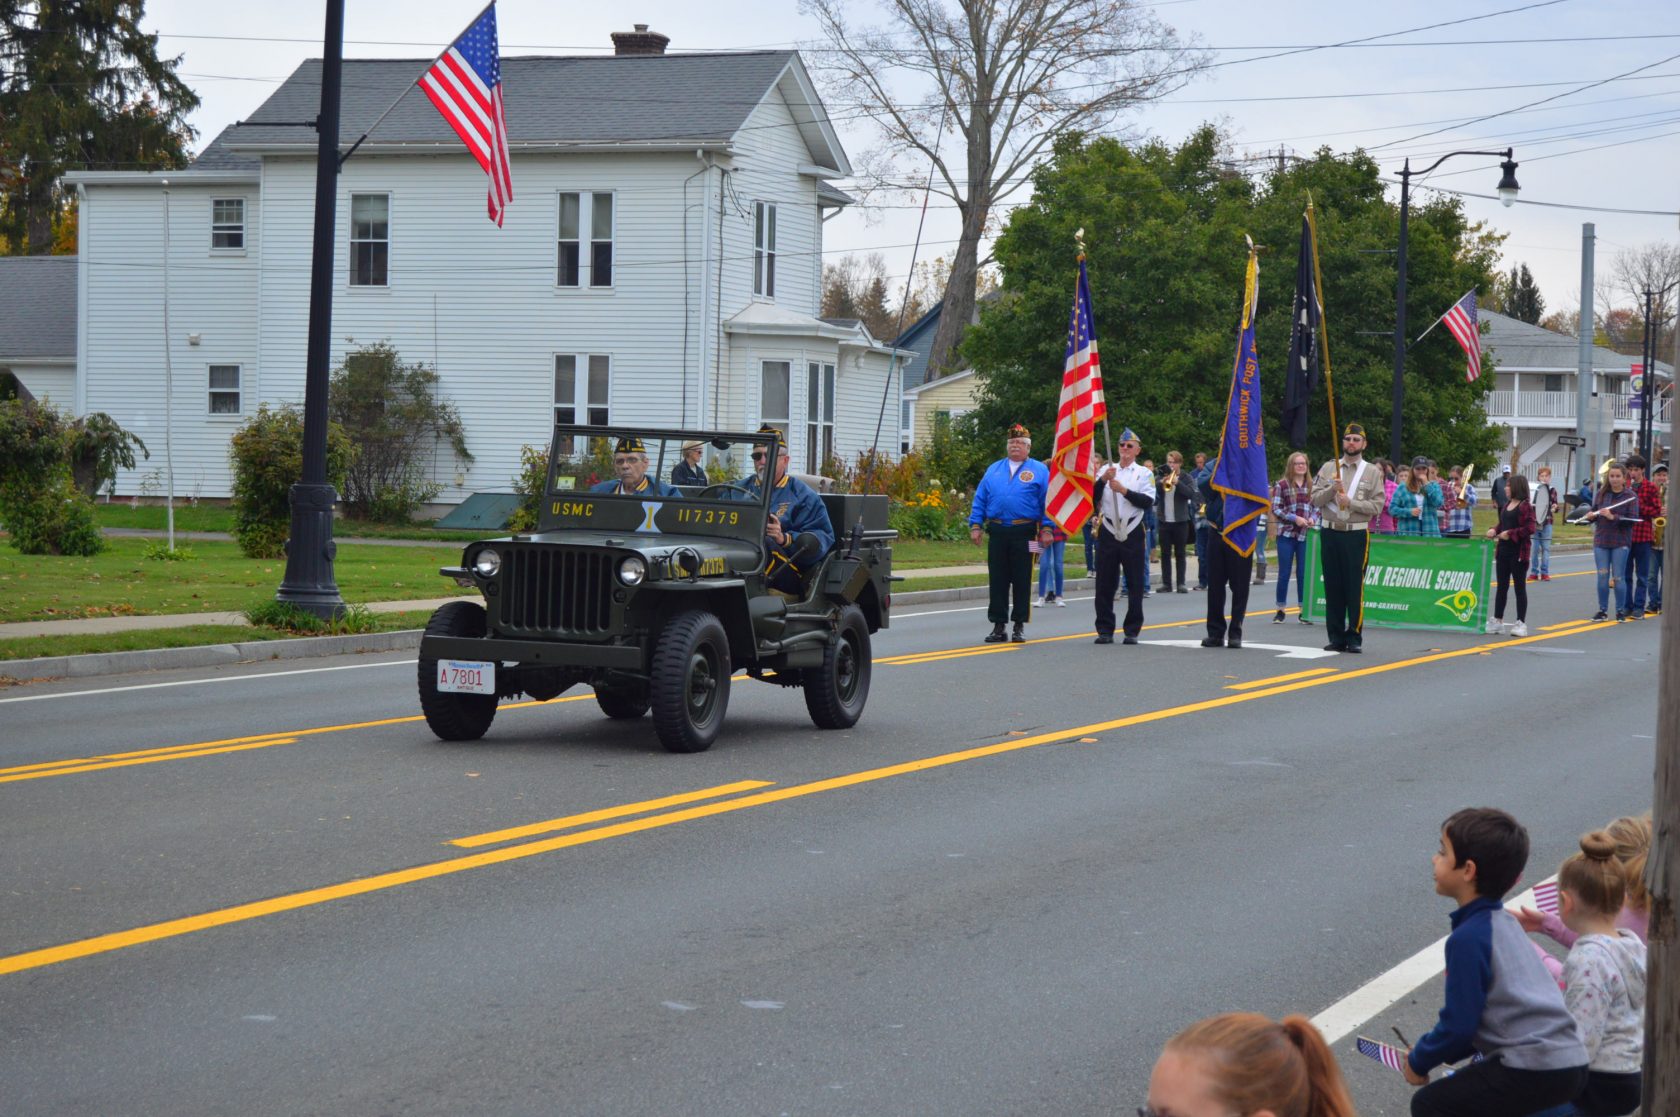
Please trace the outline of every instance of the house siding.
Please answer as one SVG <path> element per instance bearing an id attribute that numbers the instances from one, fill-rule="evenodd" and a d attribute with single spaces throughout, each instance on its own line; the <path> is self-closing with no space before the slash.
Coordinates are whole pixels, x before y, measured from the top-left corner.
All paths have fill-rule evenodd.
<path id="1" fill-rule="evenodd" d="M 76 372 L 73 361 L 46 361 L 28 358 L 10 360 L 0 356 L 0 368 L 11 371 L 35 399 L 49 402 L 61 410 L 75 411 Z"/>

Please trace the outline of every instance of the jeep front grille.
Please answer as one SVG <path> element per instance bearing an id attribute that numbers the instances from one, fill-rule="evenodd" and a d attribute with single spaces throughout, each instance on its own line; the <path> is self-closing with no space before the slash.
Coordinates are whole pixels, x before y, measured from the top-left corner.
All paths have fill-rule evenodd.
<path id="1" fill-rule="evenodd" d="M 501 612 L 504 630 L 589 635 L 603 635 L 610 632 L 615 555 L 593 551 L 575 551 L 557 547 L 532 547 L 507 550 L 501 581 Z"/>

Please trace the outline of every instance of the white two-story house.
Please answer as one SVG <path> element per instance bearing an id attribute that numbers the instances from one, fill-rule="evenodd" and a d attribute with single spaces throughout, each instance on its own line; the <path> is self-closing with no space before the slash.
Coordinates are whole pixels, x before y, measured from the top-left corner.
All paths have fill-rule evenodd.
<path id="1" fill-rule="evenodd" d="M 829 453 L 848 459 L 871 445 L 882 406 L 898 411 L 900 354 L 855 324 L 818 318 L 824 222 L 852 200 L 831 183 L 852 169 L 797 52 L 665 54 L 666 37 L 640 26 L 615 36 L 614 56 L 504 58 L 503 75 L 514 195 L 500 229 L 486 217 L 487 178 L 414 82 L 429 60 L 346 60 L 340 133 L 346 149 L 395 102 L 339 174 L 333 294 L 333 364 L 358 345 L 388 341 L 404 358 L 437 367 L 443 395 L 461 411 L 474 464 L 456 473 L 446 455 L 436 467 L 444 503 L 476 491 L 508 491 L 522 444 L 546 445 L 553 421 L 756 429 L 765 420 L 786 426 L 796 469 L 817 473 Z M 303 400 L 315 173 L 315 131 L 321 64 L 303 63 L 249 119 L 222 131 L 185 172 L 81 172 L 69 177 L 80 204 L 75 410 L 107 412 L 147 441 L 156 467 L 163 445 L 167 378 L 177 493 L 215 498 L 229 494 L 228 436 L 261 404 Z M 138 492 L 142 479 L 124 475 L 118 493 Z M 897 449 L 891 413 L 884 450 Z"/>

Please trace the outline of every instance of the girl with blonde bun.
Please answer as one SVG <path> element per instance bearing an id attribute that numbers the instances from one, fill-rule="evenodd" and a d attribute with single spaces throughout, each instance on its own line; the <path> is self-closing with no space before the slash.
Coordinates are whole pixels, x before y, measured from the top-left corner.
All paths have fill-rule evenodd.
<path id="1" fill-rule="evenodd" d="M 1143 1117 L 1227 1117 L 1234 1113 L 1249 1117 L 1358 1117 L 1335 1060 L 1317 1029 L 1304 1016 L 1292 1015 L 1279 1022 L 1253 1013 L 1227 1013 L 1195 1023 L 1168 1041 L 1152 1072 L 1147 1105 L 1137 1112 Z"/>
<path id="2" fill-rule="evenodd" d="M 1581 837 L 1580 851 L 1564 862 L 1559 872 L 1560 918 L 1577 935 L 1564 966 L 1565 1002 L 1576 1021 L 1589 1056 L 1587 1084 L 1568 1113 L 1590 1117 L 1625 1117 L 1640 1105 L 1646 982 L 1646 946 L 1635 933 L 1616 924 L 1624 906 L 1627 874 L 1618 859 L 1618 842 L 1607 830 L 1598 830 Z"/>

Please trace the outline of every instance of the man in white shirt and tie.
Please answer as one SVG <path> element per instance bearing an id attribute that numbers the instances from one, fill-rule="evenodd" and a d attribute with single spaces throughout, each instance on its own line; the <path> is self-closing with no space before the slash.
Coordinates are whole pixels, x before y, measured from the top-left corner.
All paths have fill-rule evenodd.
<path id="1" fill-rule="evenodd" d="M 1152 472 L 1136 462 L 1141 444 L 1130 427 L 1122 431 L 1117 445 L 1118 459 L 1105 465 L 1094 478 L 1097 524 L 1095 607 L 1096 644 L 1112 644 L 1116 626 L 1115 597 L 1124 568 L 1128 605 L 1122 628 L 1124 644 L 1135 645 L 1143 624 L 1143 597 L 1149 578 L 1144 547 L 1144 514 L 1155 502 L 1156 491 Z"/>

